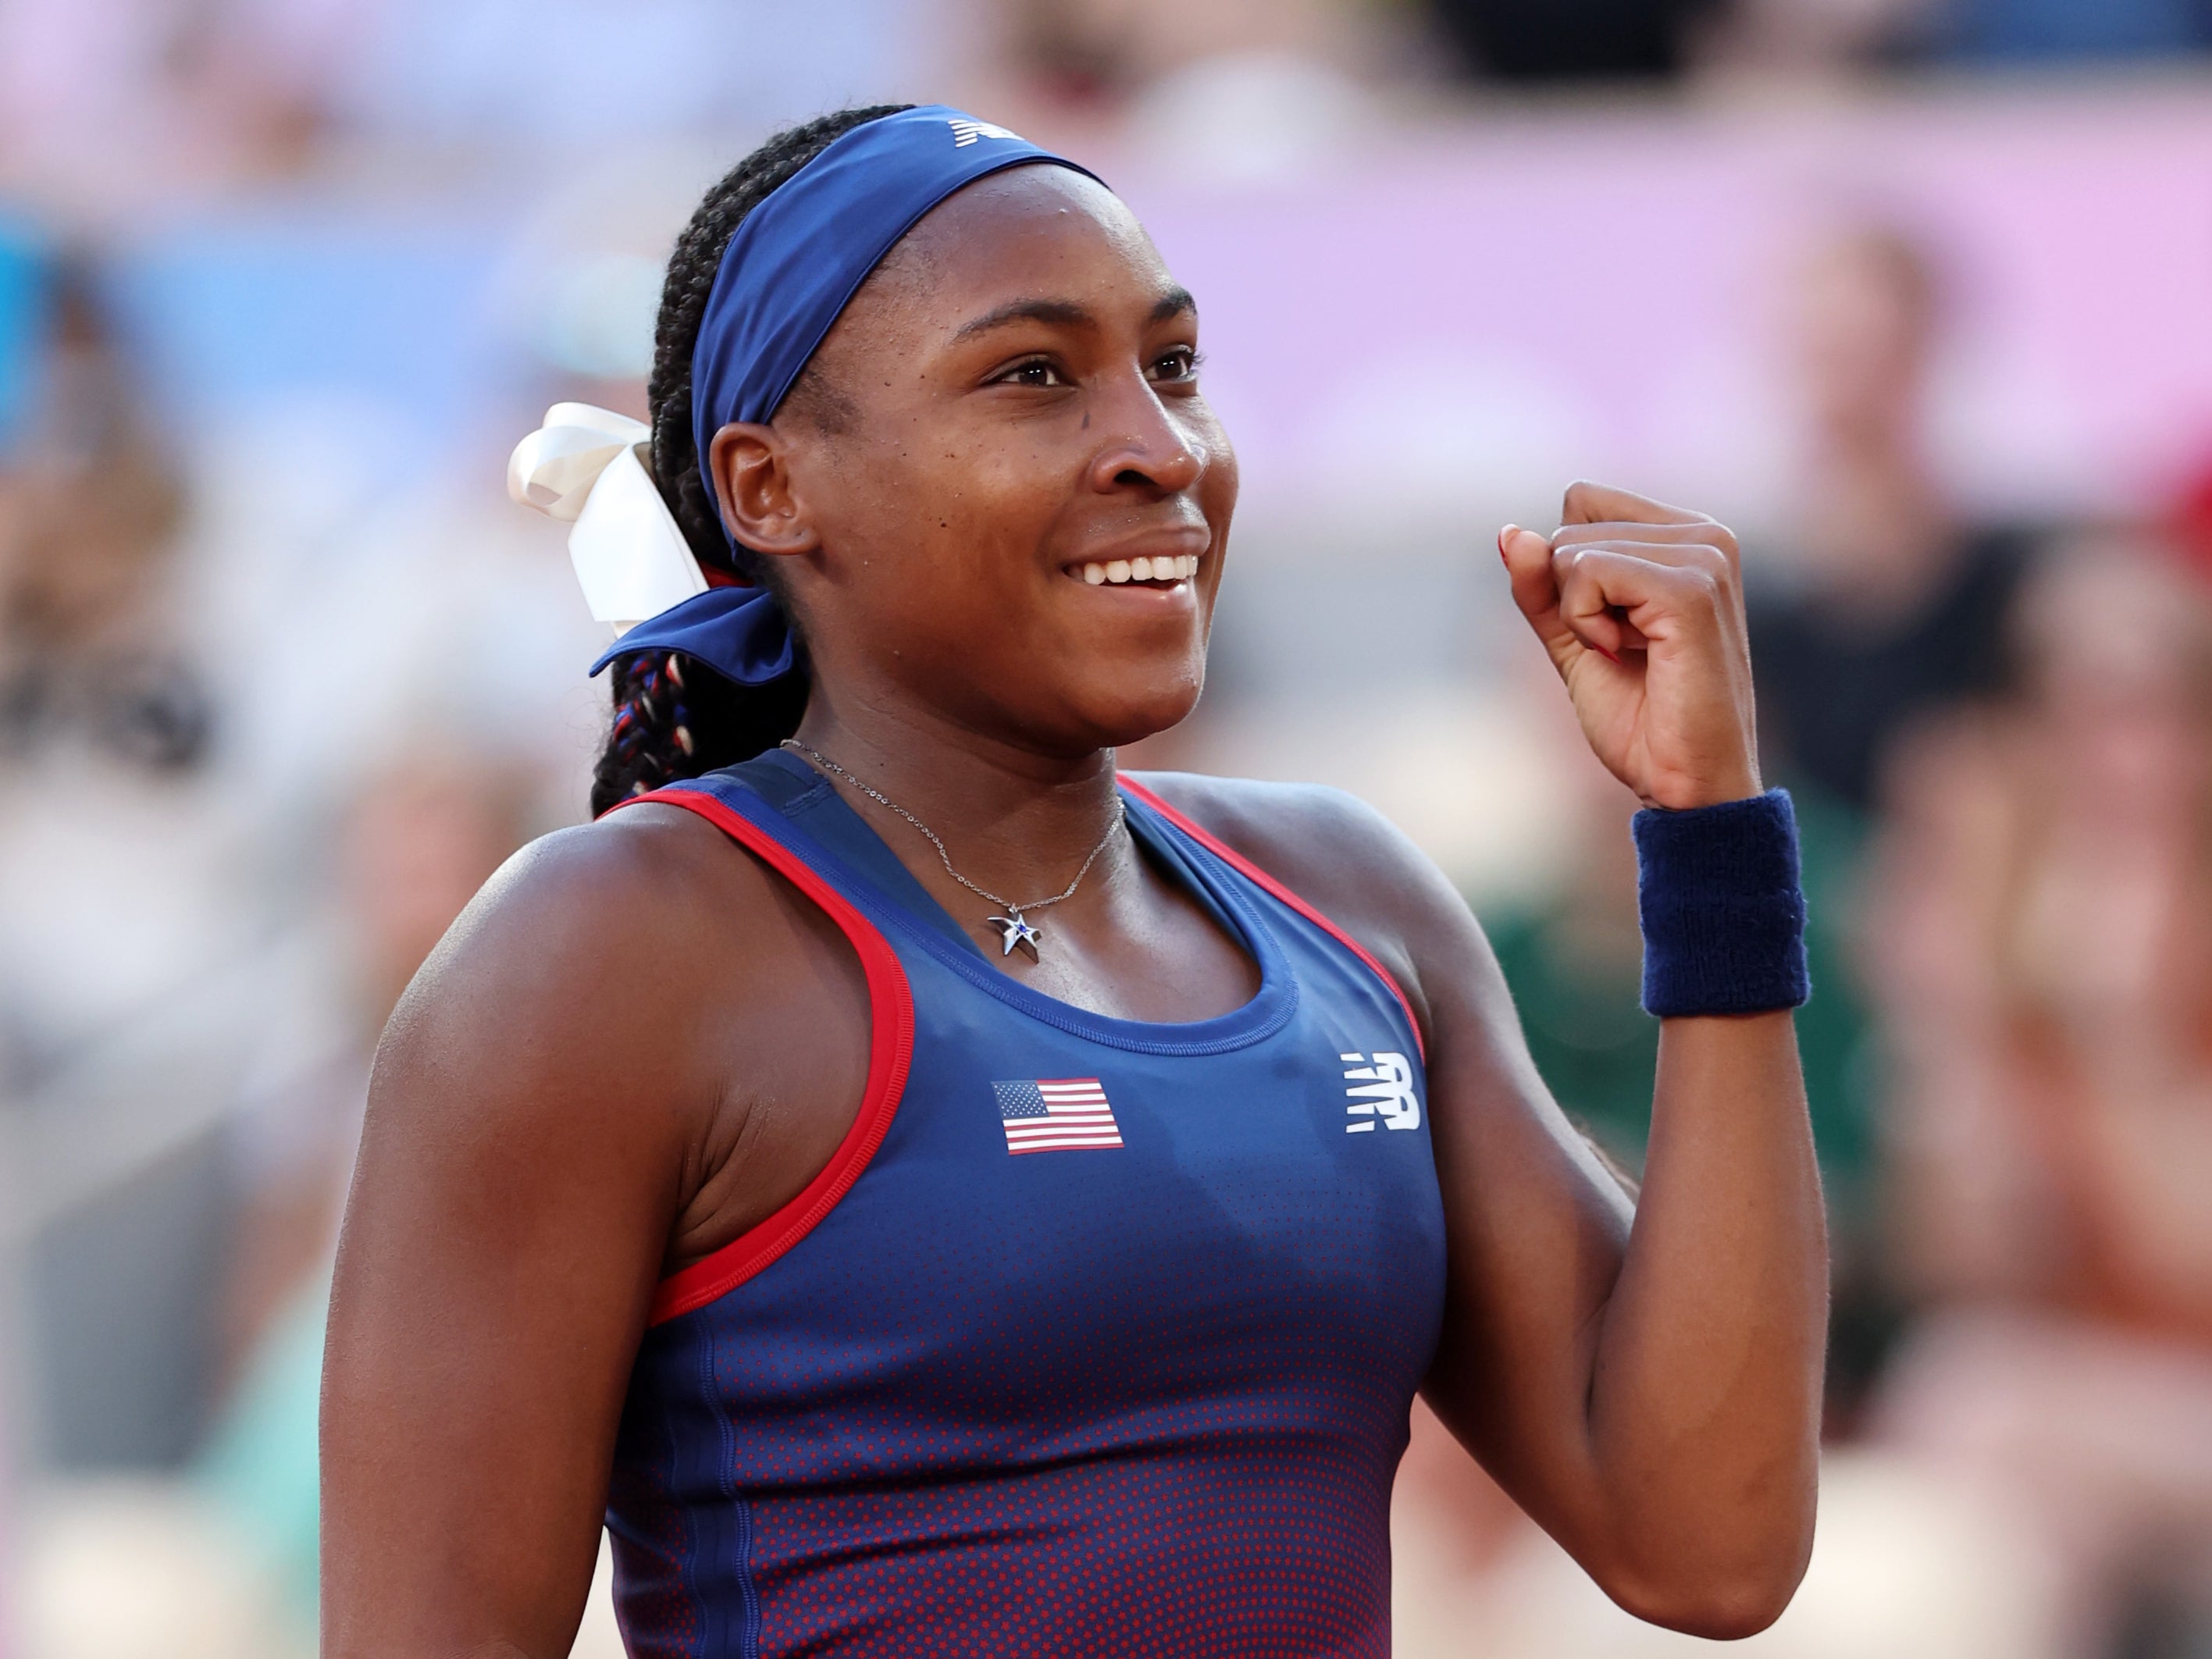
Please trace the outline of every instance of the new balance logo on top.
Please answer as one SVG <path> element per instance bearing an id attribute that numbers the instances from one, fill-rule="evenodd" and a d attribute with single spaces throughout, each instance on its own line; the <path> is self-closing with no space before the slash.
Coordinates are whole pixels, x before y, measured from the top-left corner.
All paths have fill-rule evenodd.
<path id="1" fill-rule="evenodd" d="M 1006 129 L 992 124 L 965 118 L 951 118 L 947 122 L 952 131 L 956 148 L 968 147 L 984 138 L 1014 141 L 1018 136 Z"/>
<path id="2" fill-rule="evenodd" d="M 1388 1129 L 1409 1130 L 1419 1127 L 1420 1110 L 1413 1091 L 1412 1069 L 1405 1055 L 1393 1052 L 1378 1052 L 1370 1056 L 1353 1052 L 1339 1055 L 1346 1066 L 1343 1074 L 1348 1085 L 1346 1114 L 1357 1120 L 1346 1125 L 1347 1134 L 1373 1131 L 1378 1116 Z"/>

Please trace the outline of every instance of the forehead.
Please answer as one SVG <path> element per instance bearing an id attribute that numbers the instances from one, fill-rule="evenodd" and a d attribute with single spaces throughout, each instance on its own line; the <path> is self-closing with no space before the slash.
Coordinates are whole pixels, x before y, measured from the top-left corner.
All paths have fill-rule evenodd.
<path id="1" fill-rule="evenodd" d="M 1103 318 L 1124 310 L 1146 315 L 1174 283 L 1151 240 L 1125 204 L 1096 180 L 1062 167 L 1032 164 L 988 176 L 962 189 L 927 214 L 895 249 L 883 270 L 905 307 L 915 307 L 952 329 L 1009 296 L 1079 300 Z"/>

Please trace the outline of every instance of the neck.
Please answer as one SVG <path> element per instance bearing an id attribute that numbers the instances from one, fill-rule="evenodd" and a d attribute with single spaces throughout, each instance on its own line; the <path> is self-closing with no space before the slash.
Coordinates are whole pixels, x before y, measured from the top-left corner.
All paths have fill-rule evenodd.
<path id="1" fill-rule="evenodd" d="M 1051 755 L 960 725 L 935 712 L 836 696 L 818 685 L 796 737 L 919 819 L 939 836 L 960 874 L 1021 904 L 1060 889 L 1108 829 L 1116 810 L 1114 751 L 1103 748 L 1076 756 Z M 933 848 L 908 824 L 842 777 L 831 779 L 909 868 L 927 879 L 942 869 Z M 1090 880 L 1097 883 L 1126 856 L 1126 843 L 1103 854 Z"/>

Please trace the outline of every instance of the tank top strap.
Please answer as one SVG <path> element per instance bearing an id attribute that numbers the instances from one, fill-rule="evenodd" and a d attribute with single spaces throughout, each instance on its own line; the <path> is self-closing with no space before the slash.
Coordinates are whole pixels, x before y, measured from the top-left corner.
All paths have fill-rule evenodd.
<path id="1" fill-rule="evenodd" d="M 853 946 L 862 967 L 869 1006 L 869 1060 L 862 1097 L 853 1122 L 827 1163 L 795 1196 L 737 1241 L 659 1283 L 649 1309 L 648 1325 L 658 1325 L 706 1304 L 759 1273 L 795 1247 L 835 1208 L 866 1170 L 890 1129 L 907 1085 L 917 1042 L 917 1010 L 912 983 L 898 952 L 854 895 L 827 876 L 820 860 L 793 846 L 791 840 L 762 820 L 777 816 L 761 797 L 680 785 L 630 798 L 611 811 L 645 804 L 674 805 L 703 817 L 782 876 L 825 913 Z"/>
<path id="2" fill-rule="evenodd" d="M 814 848 L 830 854 L 836 868 L 860 878 L 881 896 L 940 936 L 981 958 L 981 949 L 918 881 L 872 829 L 818 770 L 790 752 L 776 748 L 694 781 L 726 801 L 726 786 L 734 784 L 760 798 L 805 835 Z"/>
<path id="3" fill-rule="evenodd" d="M 1381 982 L 1402 1012 L 1418 1050 L 1425 1057 L 1425 1042 L 1413 1006 L 1394 975 L 1346 929 L 1286 884 L 1176 808 L 1137 778 L 1124 773 L 1120 781 L 1125 795 L 1212 860 L 1254 886 L 1317 929 L 1356 959 Z"/>

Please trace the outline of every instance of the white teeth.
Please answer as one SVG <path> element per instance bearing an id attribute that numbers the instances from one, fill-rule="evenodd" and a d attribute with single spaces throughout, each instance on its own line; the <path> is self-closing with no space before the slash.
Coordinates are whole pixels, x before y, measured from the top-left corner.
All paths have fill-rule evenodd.
<path id="1" fill-rule="evenodd" d="M 1201 562 L 1201 556 L 1164 556 L 1085 563 L 1079 568 L 1083 581 L 1092 586 L 1136 582 L 1186 580 L 1194 577 Z"/>

